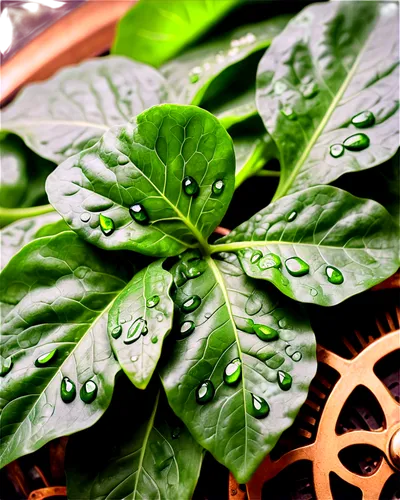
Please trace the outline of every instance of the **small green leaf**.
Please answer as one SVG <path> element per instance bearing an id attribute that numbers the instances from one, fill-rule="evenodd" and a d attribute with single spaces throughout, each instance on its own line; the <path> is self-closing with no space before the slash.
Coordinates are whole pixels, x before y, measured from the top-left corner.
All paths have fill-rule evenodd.
<path id="1" fill-rule="evenodd" d="M 87 61 L 64 69 L 47 81 L 26 86 L 19 96 L 1 113 L 1 129 L 18 134 L 31 149 L 41 156 L 58 163 L 97 142 L 110 127 L 124 123 L 151 106 L 168 101 L 167 85 L 163 77 L 154 69 L 122 57 L 111 56 Z"/>
<path id="2" fill-rule="evenodd" d="M 329 186 L 317 186 L 282 198 L 258 213 L 227 236 L 217 241 L 222 245 L 215 245 L 214 251 L 233 251 L 237 253 L 244 270 L 251 277 L 270 281 L 284 293 L 295 300 L 329 306 L 337 304 L 351 296 L 368 289 L 395 273 L 399 265 L 399 238 L 397 228 L 388 212 L 376 202 L 355 197 L 345 191 Z"/>
<path id="3" fill-rule="evenodd" d="M 0 205 L 3 207 L 18 207 L 22 201 L 28 187 L 28 180 L 26 159 L 22 151 L 20 150 L 18 142 L 15 137 L 8 137 L 0 141 Z"/>
<path id="4" fill-rule="evenodd" d="M 2 379 L 1 417 L 2 439 L 0 450 L 0 461 L 1 467 L 23 455 L 33 452 L 54 438 L 70 434 L 89 427 L 99 419 L 108 406 L 112 395 L 115 376 L 120 369 L 113 357 L 107 334 L 107 313 L 113 301 L 126 284 L 130 267 L 124 259 L 113 257 L 81 241 L 75 233 L 69 231 L 53 236 L 39 238 L 29 243 L 10 261 L 1 274 L 0 301 L 7 305 L 6 314 L 2 318 L 2 329 L 0 355 L 5 359 L 12 359 L 13 366 Z M 79 397 L 81 388 L 91 380 L 98 388 L 96 398 L 90 404 Z"/>
<path id="5" fill-rule="evenodd" d="M 199 475 L 203 457 L 203 451 L 183 424 L 172 412 L 165 400 L 165 396 L 157 394 L 154 386 L 144 392 L 136 390 L 126 379 L 120 379 L 117 384 L 114 397 L 107 413 L 94 427 L 71 438 L 68 445 L 66 457 L 66 466 L 68 497 L 72 500 L 88 500 L 104 498 L 139 500 L 143 499 L 184 500 L 192 497 Z"/>
<path id="6" fill-rule="evenodd" d="M 244 274 L 236 257 L 231 254 L 225 262 L 205 258 L 206 267 L 203 273 L 196 278 L 188 280 L 178 288 L 175 298 L 177 327 L 174 331 L 175 343 L 169 359 L 165 360 L 161 375 L 169 403 L 176 414 L 182 419 L 198 442 L 213 454 L 215 458 L 231 470 L 240 483 L 247 482 L 265 456 L 271 451 L 283 431 L 290 426 L 306 398 L 308 387 L 316 371 L 315 339 L 308 323 L 298 305 L 281 303 L 278 293 Z M 194 311 L 186 313 L 181 306 L 194 294 L 202 300 Z M 291 390 L 282 390 L 279 384 L 279 370 L 289 374 L 292 378 Z M 279 334 L 262 341 L 255 332 L 264 326 L 275 330 Z M 184 254 L 181 260 L 185 261 L 192 256 Z M 187 330 L 185 325 L 190 322 L 193 326 Z"/>
<path id="7" fill-rule="evenodd" d="M 234 7 L 238 4 L 241 0 L 210 0 L 204 1 L 178 0 L 170 0 L 166 2 L 158 2 L 154 0 L 141 0 L 122 18 L 118 26 L 116 36 L 112 50 L 113 53 L 127 56 L 131 58 L 157 67 L 175 55 L 187 45 L 205 32 Z"/>
<path id="8" fill-rule="evenodd" d="M 281 181 L 274 199 L 318 184 L 328 184 L 347 172 L 355 172 L 379 165 L 393 156 L 399 147 L 399 46 L 398 28 L 399 4 L 394 2 L 324 2 L 309 6 L 289 22 L 285 30 L 275 38 L 259 65 L 257 81 L 257 107 L 267 129 L 279 149 L 281 164 Z M 375 119 L 365 119 L 371 113 Z"/>
<path id="9" fill-rule="evenodd" d="M 148 255 L 163 256 L 176 255 L 188 248 L 200 245 L 207 247 L 207 239 L 221 220 L 226 211 L 234 190 L 234 152 L 231 138 L 215 117 L 206 111 L 194 106 L 162 105 L 151 108 L 123 126 L 114 128 L 105 134 L 97 144 L 64 162 L 49 176 L 46 187 L 50 201 L 72 228 L 83 238 L 100 247 L 108 249 L 131 249 Z M 185 193 L 183 183 L 186 176 L 192 177 L 198 184 L 200 192 L 195 196 Z M 100 228 L 100 216 L 105 217 L 113 222 L 113 231 Z M 224 189 L 217 193 L 213 189 L 214 184 L 221 181 Z"/>
<path id="10" fill-rule="evenodd" d="M 139 272 L 131 281 L 115 301 L 110 311 L 108 321 L 108 330 L 112 347 L 122 368 L 136 387 L 144 389 L 149 382 L 160 357 L 164 338 L 172 328 L 173 312 L 173 302 L 169 295 L 172 279 L 171 274 L 163 269 L 163 260 L 158 260 Z"/>

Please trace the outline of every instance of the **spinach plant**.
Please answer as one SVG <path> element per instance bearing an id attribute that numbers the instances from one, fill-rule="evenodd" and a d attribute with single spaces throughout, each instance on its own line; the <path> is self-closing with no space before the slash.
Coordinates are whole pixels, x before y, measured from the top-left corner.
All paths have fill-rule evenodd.
<path id="1" fill-rule="evenodd" d="M 82 431 L 71 438 L 67 453 L 68 490 L 70 498 L 189 498 L 195 489 L 205 449 L 232 471 L 239 482 L 247 482 L 282 434 L 292 423 L 304 401 L 316 368 L 316 343 L 303 302 L 328 307 L 364 291 L 395 273 L 399 266 L 398 226 L 383 205 L 327 184 L 346 172 L 376 167 L 394 156 L 398 147 L 397 61 L 391 48 L 399 40 L 391 34 L 398 6 L 334 2 L 309 6 L 290 21 L 284 16 L 196 45 L 158 70 L 118 55 L 90 61 L 65 69 L 47 82 L 28 86 L 2 114 L 3 134 L 17 134 L 37 155 L 59 164 L 46 180 L 46 192 L 53 212 L 18 220 L 1 231 L 4 259 L 0 290 L 2 318 L 1 363 L 2 398 L 0 462 L 2 466 L 43 446 L 52 439 Z M 235 198 L 235 188 L 251 175 L 279 176 L 279 171 L 262 169 L 271 157 L 280 161 L 280 183 L 271 203 L 217 241 L 214 233 Z M 186 42 L 181 40 L 153 50 L 151 64 L 160 65 Z M 233 92 L 225 91 L 243 70 L 254 79 Z M 122 21 L 115 49 L 124 45 L 131 22 Z M 198 26 L 185 39 L 190 40 L 213 21 L 200 18 Z M 178 13 L 158 13 L 177 23 Z M 19 189 L 26 189 L 22 165 Z M 149 9 L 152 2 L 142 2 L 137 9 Z M 215 16 L 235 2 L 225 2 Z"/>

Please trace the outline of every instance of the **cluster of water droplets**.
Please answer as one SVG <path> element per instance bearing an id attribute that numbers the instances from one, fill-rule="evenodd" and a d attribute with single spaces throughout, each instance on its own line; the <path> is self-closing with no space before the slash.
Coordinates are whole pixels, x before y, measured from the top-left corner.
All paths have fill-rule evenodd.
<path id="1" fill-rule="evenodd" d="M 369 137 L 363 133 L 356 133 L 345 139 L 342 144 L 337 143 L 330 146 L 330 154 L 334 159 L 342 156 L 346 150 L 354 152 L 361 151 L 369 147 L 370 143 Z M 375 124 L 375 115 L 370 111 L 366 110 L 353 116 L 351 123 L 357 128 L 361 129 L 370 127 Z"/>

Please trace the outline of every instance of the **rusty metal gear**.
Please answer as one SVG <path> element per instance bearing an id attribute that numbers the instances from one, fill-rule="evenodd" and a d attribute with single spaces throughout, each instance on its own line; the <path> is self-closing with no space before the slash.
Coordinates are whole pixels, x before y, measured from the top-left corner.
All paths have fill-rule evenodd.
<path id="1" fill-rule="evenodd" d="M 259 500 L 263 497 L 262 492 L 264 485 L 273 479 L 288 467 L 301 461 L 308 461 L 312 466 L 311 493 L 298 497 L 322 500 L 330 500 L 334 499 L 330 477 L 335 474 L 347 483 L 360 489 L 363 500 L 378 500 L 385 485 L 389 479 L 400 471 L 400 404 L 376 373 L 376 367 L 388 356 L 393 356 L 396 351 L 400 353 L 400 309 L 396 308 L 393 314 L 386 313 L 384 320 L 376 320 L 375 332 L 366 335 L 356 331 L 353 339 L 344 338 L 343 342 L 352 359 L 347 359 L 319 345 L 317 353 L 319 365 L 318 373 L 311 386 L 308 398 L 293 426 L 302 445 L 290 450 L 285 449 L 285 436 L 282 437 L 275 450 L 265 459 L 247 486 L 247 496 L 249 500 Z M 345 426 L 337 427 L 345 405 L 350 402 L 353 394 L 359 387 L 368 389 L 376 399 L 381 409 L 382 422 L 377 425 L 367 425 L 371 415 L 364 412 L 363 426 L 355 426 L 355 430 Z M 372 447 L 381 455 L 381 459 L 364 461 L 362 470 L 350 470 L 341 459 L 344 450 L 354 449 L 354 445 Z M 241 500 L 246 498 L 246 491 L 238 485 L 231 474 L 229 485 L 229 500 Z M 392 358 L 390 364 L 398 362 Z"/>

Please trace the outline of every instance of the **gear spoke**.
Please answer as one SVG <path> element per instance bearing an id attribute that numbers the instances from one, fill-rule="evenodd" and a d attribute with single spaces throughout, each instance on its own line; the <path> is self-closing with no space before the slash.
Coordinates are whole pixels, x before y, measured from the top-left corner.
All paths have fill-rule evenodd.
<path id="1" fill-rule="evenodd" d="M 380 450 L 385 454 L 387 438 L 387 434 L 386 430 L 376 431 L 357 430 L 355 431 L 351 431 L 337 436 L 337 440 L 338 452 L 349 446 L 362 444 L 374 446 Z"/>
<path id="2" fill-rule="evenodd" d="M 365 378 L 363 379 L 363 383 L 375 396 L 381 406 L 385 416 L 386 422 L 386 427 L 389 428 L 393 425 L 400 421 L 400 406 L 392 396 L 390 392 L 382 382 L 375 374 L 372 370 L 365 374 Z"/>

